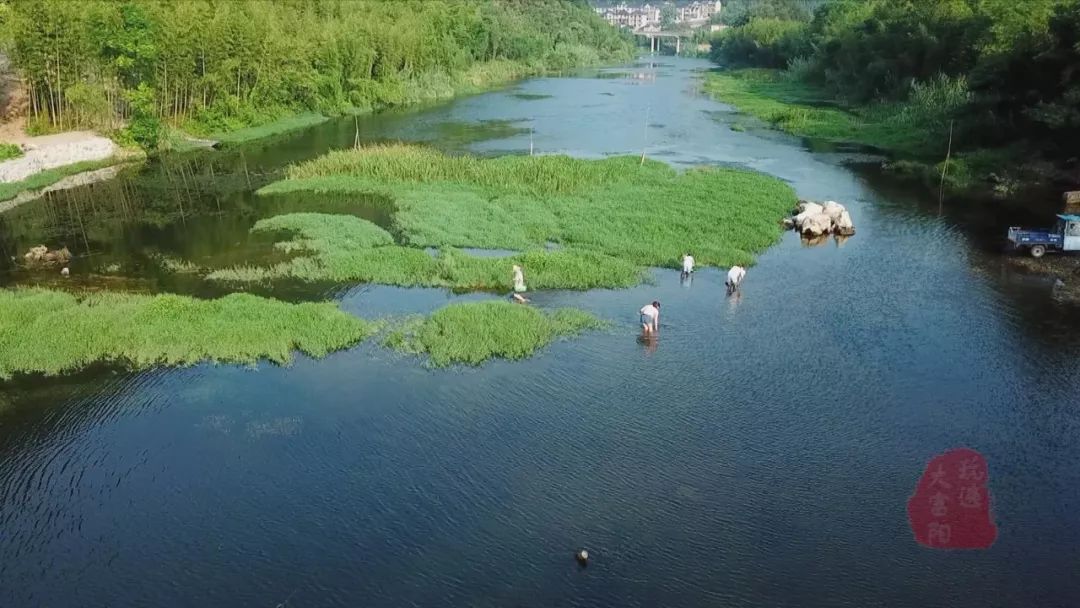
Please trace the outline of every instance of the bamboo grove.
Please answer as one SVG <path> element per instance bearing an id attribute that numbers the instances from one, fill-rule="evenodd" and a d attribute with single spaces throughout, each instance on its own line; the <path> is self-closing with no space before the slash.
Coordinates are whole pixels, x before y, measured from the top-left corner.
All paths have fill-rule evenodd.
<path id="1" fill-rule="evenodd" d="M 452 95 L 457 88 L 480 85 L 547 69 L 558 69 L 629 56 L 632 46 L 627 39 L 601 21 L 584 2 L 570 0 L 208 0 L 11 0 L 0 3 L 4 47 L 28 89 L 30 128 L 39 132 L 88 127 L 109 132 L 125 127 L 124 133 L 142 145 L 153 146 L 167 123 L 198 133 L 229 131 L 301 112 L 332 114 L 369 109 Z"/>

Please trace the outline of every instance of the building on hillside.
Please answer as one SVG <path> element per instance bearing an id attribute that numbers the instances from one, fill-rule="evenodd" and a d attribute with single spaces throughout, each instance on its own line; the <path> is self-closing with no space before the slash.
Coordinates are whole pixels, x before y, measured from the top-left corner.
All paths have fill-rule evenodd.
<path id="1" fill-rule="evenodd" d="M 701 23 L 709 20 L 712 16 L 720 11 L 722 7 L 722 3 L 718 0 L 714 1 L 695 1 L 683 6 L 677 8 L 677 15 L 676 22 L 689 24 L 696 23 Z"/>
<path id="2" fill-rule="evenodd" d="M 662 18 L 662 6 L 649 4 L 631 6 L 624 3 L 612 6 L 596 7 L 596 12 L 614 26 L 636 30 L 641 28 L 659 26 Z M 718 0 L 696 0 L 685 4 L 673 4 L 675 8 L 675 23 L 691 26 L 703 25 L 715 14 L 721 12 L 722 2 Z M 672 5 L 668 1 L 665 5 Z"/>
<path id="3" fill-rule="evenodd" d="M 623 3 L 615 6 L 599 7 L 595 9 L 597 13 L 611 24 L 617 27 L 633 29 L 638 29 L 659 24 L 661 20 L 661 11 L 659 7 L 648 4 L 640 6 L 629 6 Z"/>

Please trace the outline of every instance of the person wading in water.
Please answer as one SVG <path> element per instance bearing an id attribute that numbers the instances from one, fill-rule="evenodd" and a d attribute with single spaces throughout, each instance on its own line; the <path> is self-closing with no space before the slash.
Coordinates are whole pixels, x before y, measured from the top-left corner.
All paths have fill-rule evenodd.
<path id="1" fill-rule="evenodd" d="M 655 301 L 646 305 L 640 309 L 640 321 L 642 325 L 643 334 L 647 336 L 654 336 L 658 330 L 658 325 L 660 310 L 660 305 L 659 301 Z"/>

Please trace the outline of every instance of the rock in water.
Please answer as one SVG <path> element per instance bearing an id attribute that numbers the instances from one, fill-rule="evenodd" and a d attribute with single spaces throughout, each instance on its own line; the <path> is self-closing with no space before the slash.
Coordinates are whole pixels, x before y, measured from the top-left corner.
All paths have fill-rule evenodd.
<path id="1" fill-rule="evenodd" d="M 823 213 L 828 216 L 835 222 L 839 219 L 840 215 L 846 211 L 845 207 L 834 201 L 828 201 L 823 205 L 822 212 Z"/>
<path id="2" fill-rule="evenodd" d="M 839 235 L 846 236 L 854 235 L 855 231 L 850 215 L 845 209 L 840 214 L 838 219 L 834 220 L 834 232 Z"/>
<path id="3" fill-rule="evenodd" d="M 823 210 L 823 206 L 819 204 L 803 200 L 800 200 L 797 206 L 798 214 L 802 214 L 807 212 L 818 213 Z"/>
<path id="4" fill-rule="evenodd" d="M 800 225 L 800 231 L 803 235 L 818 236 L 828 233 L 832 226 L 832 221 L 828 216 L 823 213 L 817 213 L 804 218 Z"/>

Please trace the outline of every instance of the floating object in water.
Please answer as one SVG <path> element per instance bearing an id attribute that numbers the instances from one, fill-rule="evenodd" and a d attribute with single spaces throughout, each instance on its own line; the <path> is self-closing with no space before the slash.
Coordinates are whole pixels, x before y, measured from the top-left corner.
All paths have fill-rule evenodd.
<path id="1" fill-rule="evenodd" d="M 70 271 L 68 267 L 63 267 L 65 268 L 62 268 L 60 273 L 62 277 L 67 277 L 70 275 Z"/>
<path id="2" fill-rule="evenodd" d="M 589 557 L 588 551 L 584 549 L 581 549 L 576 553 L 575 558 L 579 564 L 583 566 L 587 565 Z"/>

